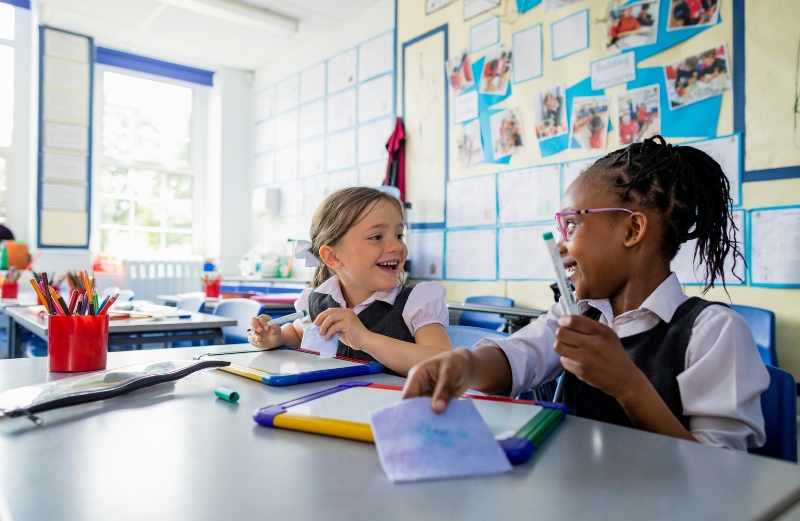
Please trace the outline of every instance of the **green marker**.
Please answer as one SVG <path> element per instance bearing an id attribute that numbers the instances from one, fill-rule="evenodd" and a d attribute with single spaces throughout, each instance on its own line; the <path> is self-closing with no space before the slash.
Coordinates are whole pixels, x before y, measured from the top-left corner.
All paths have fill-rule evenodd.
<path id="1" fill-rule="evenodd" d="M 215 395 L 219 398 L 231 403 L 236 403 L 239 399 L 239 394 L 236 392 L 223 387 L 218 387 L 215 391 Z"/>

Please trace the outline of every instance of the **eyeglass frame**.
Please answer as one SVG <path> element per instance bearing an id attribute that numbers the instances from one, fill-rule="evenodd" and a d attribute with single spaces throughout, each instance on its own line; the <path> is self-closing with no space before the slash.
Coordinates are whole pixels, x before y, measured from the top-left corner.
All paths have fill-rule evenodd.
<path id="1" fill-rule="evenodd" d="M 598 213 L 616 211 L 622 211 L 633 215 L 635 212 L 629 209 L 623 208 L 595 208 L 597 209 L 576 210 L 572 211 L 558 212 L 555 215 L 555 219 L 563 242 L 567 242 L 568 240 L 562 221 L 562 217 L 576 215 L 580 215 L 592 213 Z"/>

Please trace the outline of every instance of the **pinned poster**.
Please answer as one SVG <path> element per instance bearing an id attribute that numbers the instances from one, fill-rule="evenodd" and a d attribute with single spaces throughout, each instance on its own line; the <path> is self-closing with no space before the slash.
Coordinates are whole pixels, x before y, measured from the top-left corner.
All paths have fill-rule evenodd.
<path id="1" fill-rule="evenodd" d="M 498 173 L 497 188 L 500 223 L 513 223 L 547 221 L 552 221 L 559 208 L 561 193 L 561 168 L 558 164 L 506 172 Z"/>
<path id="2" fill-rule="evenodd" d="M 632 52 L 626 52 L 607 58 L 595 61 L 590 64 L 591 78 L 591 85 L 593 90 L 601 90 L 616 85 L 633 81 L 636 79 L 636 71 L 635 54 Z"/>
<path id="3" fill-rule="evenodd" d="M 571 120 L 573 100 L 577 97 L 582 96 L 595 96 L 602 95 L 604 91 L 594 91 L 591 87 L 591 79 L 587 78 L 582 81 L 566 89 L 566 99 L 565 103 L 567 112 L 567 121 Z M 539 143 L 542 157 L 546 157 L 565 150 L 569 147 L 569 134 L 566 133 L 562 135 Z"/>
<path id="4" fill-rule="evenodd" d="M 710 156 L 718 163 L 729 182 L 730 190 L 730 195 L 733 201 L 733 207 L 741 206 L 742 160 L 742 146 L 739 134 L 728 135 L 703 141 L 699 141 L 684 143 L 682 145 L 690 146 L 706 152 Z"/>
<path id="5" fill-rule="evenodd" d="M 356 72 L 357 53 L 356 49 L 352 49 L 336 56 L 328 60 L 328 94 L 338 92 L 346 88 L 354 86 L 356 82 Z"/>
<path id="6" fill-rule="evenodd" d="M 501 95 L 507 92 L 511 75 L 512 55 L 512 50 L 500 45 L 488 52 L 485 58 L 483 70 L 481 72 L 478 92 L 482 94 Z"/>
<path id="7" fill-rule="evenodd" d="M 499 43 L 500 39 L 500 18 L 495 16 L 490 18 L 483 22 L 473 25 L 470 29 L 470 51 L 474 53 Z"/>
<path id="8" fill-rule="evenodd" d="M 572 114 L 570 129 L 570 148 L 574 149 L 602 151 L 606 149 L 610 99 L 605 96 L 592 96 L 590 97 L 577 97 L 573 99 Z"/>
<path id="9" fill-rule="evenodd" d="M 569 130 L 567 122 L 567 108 L 565 102 L 566 87 L 561 84 L 532 94 L 531 101 L 533 109 L 534 120 L 536 136 L 540 142 L 556 137 L 568 134 Z"/>
<path id="10" fill-rule="evenodd" d="M 444 279 L 444 231 L 413 231 L 409 236 L 408 247 L 411 269 L 409 274 L 412 279 Z"/>
<path id="11" fill-rule="evenodd" d="M 553 61 L 561 59 L 578 52 L 589 48 L 589 9 L 585 9 L 551 24 L 552 50 L 552 57 Z"/>
<path id="12" fill-rule="evenodd" d="M 375 119 L 392 113 L 393 109 L 393 87 L 394 75 L 387 74 L 358 85 L 358 122 L 361 123 Z"/>
<path id="13" fill-rule="evenodd" d="M 464 48 L 452 58 L 445 62 L 446 73 L 453 91 L 457 95 L 471 88 L 475 85 L 475 75 L 472 63 L 470 59 L 468 49 Z"/>
<path id="14" fill-rule="evenodd" d="M 300 74 L 300 103 L 306 103 L 325 96 L 326 67 L 325 62 L 304 71 Z"/>
<path id="15" fill-rule="evenodd" d="M 750 253 L 749 257 L 751 278 L 750 283 L 755 286 L 800 287 L 800 207 L 777 207 L 775 208 L 759 208 L 750 210 Z"/>
<path id="16" fill-rule="evenodd" d="M 447 186 L 446 199 L 447 207 L 446 220 L 448 228 L 488 225 L 496 224 L 497 217 L 497 205 L 495 175 L 486 175 L 469 178 L 449 181 Z"/>
<path id="17" fill-rule="evenodd" d="M 327 103 L 327 122 L 326 127 L 328 132 L 331 132 L 352 126 L 356 123 L 356 96 L 355 89 L 350 89 L 334 96 L 329 96 Z"/>
<path id="18" fill-rule="evenodd" d="M 255 105 L 256 121 L 261 121 L 273 117 L 275 114 L 275 87 L 270 87 L 257 93 L 255 97 Z"/>
<path id="19" fill-rule="evenodd" d="M 727 46 L 723 44 L 680 59 L 663 66 L 670 106 L 671 110 L 687 106 L 721 94 L 731 90 L 730 68 L 728 58 Z"/>
<path id="20" fill-rule="evenodd" d="M 498 237 L 499 279 L 510 280 L 553 280 L 553 266 L 547 248 L 547 244 L 542 238 L 543 233 L 552 232 L 557 238 L 558 236 L 555 224 L 538 226 L 501 228 Z"/>
<path id="21" fill-rule="evenodd" d="M 459 96 L 456 96 L 454 100 L 454 119 L 455 123 L 463 123 L 478 118 L 479 112 L 478 92 L 474 89 Z"/>
<path id="22" fill-rule="evenodd" d="M 319 138 L 300 143 L 299 150 L 299 177 L 307 177 L 323 173 L 325 166 L 325 151 L 323 138 Z"/>
<path id="23" fill-rule="evenodd" d="M 620 144 L 625 145 L 636 142 L 641 142 L 647 139 L 661 134 L 660 95 L 660 90 L 658 84 L 624 92 L 618 95 L 618 124 Z"/>
<path id="24" fill-rule="evenodd" d="M 296 145 L 293 145 L 277 150 L 275 154 L 275 177 L 277 182 L 282 182 L 292 180 L 298 177 L 298 150 Z"/>
<path id="25" fill-rule="evenodd" d="M 308 104 L 301 107 L 299 111 L 299 138 L 302 140 L 322 135 L 325 131 L 325 100 L 319 100 Z"/>
<path id="26" fill-rule="evenodd" d="M 387 73 L 392 72 L 394 67 L 394 33 L 390 31 L 367 42 L 359 46 L 358 51 L 358 80 L 363 81 Z"/>
<path id="27" fill-rule="evenodd" d="M 285 145 L 296 143 L 298 140 L 298 125 L 299 123 L 297 110 L 293 110 L 280 115 L 275 120 L 275 142 L 277 148 Z"/>
<path id="28" fill-rule="evenodd" d="M 348 130 L 336 134 L 328 135 L 326 139 L 326 170 L 330 172 L 356 166 L 356 134 L 354 130 Z"/>
<path id="29" fill-rule="evenodd" d="M 275 159 L 273 153 L 266 153 L 256 157 L 254 166 L 255 174 L 255 179 L 254 181 L 256 186 L 261 186 L 273 184 L 275 181 Z"/>
<path id="30" fill-rule="evenodd" d="M 469 168 L 484 161 L 484 154 L 481 135 L 480 121 L 475 120 L 462 126 L 457 139 L 458 155 L 462 168 Z"/>
<path id="31" fill-rule="evenodd" d="M 514 83 L 518 83 L 541 77 L 543 73 L 543 58 L 542 25 L 537 24 L 525 29 L 514 33 L 512 37 L 513 53 L 513 71 Z"/>
<path id="32" fill-rule="evenodd" d="M 658 40 L 659 0 L 642 0 L 625 4 L 609 11 L 609 19 L 607 23 L 606 48 L 609 52 L 628 49 L 653 44 Z"/>
<path id="33" fill-rule="evenodd" d="M 297 107 L 299 100 L 299 79 L 297 75 L 294 75 L 278 83 L 276 87 L 276 109 L 278 114 Z"/>
<path id="34" fill-rule="evenodd" d="M 465 22 L 488 11 L 500 6 L 502 0 L 463 0 L 463 18 Z"/>
<path id="35" fill-rule="evenodd" d="M 491 142 L 494 158 L 497 159 L 516 154 L 524 149 L 524 143 L 522 125 L 521 110 L 518 108 L 500 110 L 490 116 Z"/>
<path id="36" fill-rule="evenodd" d="M 268 119 L 268 120 L 257 123 L 255 127 L 255 150 L 257 154 L 265 152 L 271 151 L 276 147 L 275 138 L 275 119 Z"/>
<path id="37" fill-rule="evenodd" d="M 478 230 L 447 231 L 445 235 L 445 271 L 446 279 L 453 280 L 496 280 L 497 264 L 497 254 L 496 247 L 497 229 L 480 229 Z"/>

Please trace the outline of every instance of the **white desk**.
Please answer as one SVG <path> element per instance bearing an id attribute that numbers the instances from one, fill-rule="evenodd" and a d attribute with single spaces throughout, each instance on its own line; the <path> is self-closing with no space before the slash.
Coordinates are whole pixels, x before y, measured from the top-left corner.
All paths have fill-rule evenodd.
<path id="1" fill-rule="evenodd" d="M 250 417 L 256 408 L 282 402 L 333 386 L 343 380 L 276 388 L 214 369 L 106 401 L 39 413 L 45 424 L 37 428 L 27 419 L 0 420 L 0 486 L 15 520 L 52 519 L 67 521 L 296 519 L 300 520 L 499 520 L 721 520 L 770 519 L 794 505 L 800 496 L 800 469 L 797 465 L 572 417 L 560 424 L 529 462 L 502 476 L 410 484 L 392 485 L 384 475 L 373 444 L 258 426 Z M 0 391 L 64 376 L 47 373 L 47 359 L 0 360 Z M 155 360 L 187 358 L 210 351 L 208 347 L 109 353 L 108 368 Z M 236 391 L 242 396 L 236 405 L 215 398 L 214 389 L 220 385 Z M 356 379 L 402 386 L 401 378 L 380 374 Z M 235 350 L 238 346 L 218 346 L 218 350 Z"/>
<path id="2" fill-rule="evenodd" d="M 221 327 L 237 326 L 237 320 L 200 313 L 191 313 L 191 318 L 185 319 L 176 318 L 117 320 L 110 321 L 108 346 L 202 340 L 209 340 L 216 344 L 224 344 L 224 337 Z M 24 329 L 40 338 L 47 340 L 48 322 L 23 307 L 5 309 L 11 321 L 9 328 L 9 342 L 10 358 L 21 358 L 22 333 Z"/>
<path id="3" fill-rule="evenodd" d="M 193 295 L 189 294 L 185 294 L 183 295 L 157 295 L 155 299 L 162 301 L 167 305 L 174 306 L 183 298 Z M 265 310 L 276 309 L 290 309 L 294 310 L 293 304 L 284 302 L 280 303 L 276 302 L 259 302 Z M 213 312 L 220 300 L 216 298 L 205 297 L 204 308 L 205 309 Z M 291 295 L 297 295 L 299 298 L 299 293 Z"/>

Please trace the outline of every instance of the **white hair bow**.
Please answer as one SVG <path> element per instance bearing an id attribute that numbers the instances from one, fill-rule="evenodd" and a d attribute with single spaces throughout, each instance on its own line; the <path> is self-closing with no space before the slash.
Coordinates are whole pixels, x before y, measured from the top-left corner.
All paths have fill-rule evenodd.
<path id="1" fill-rule="evenodd" d="M 312 244 L 310 241 L 302 240 L 298 240 L 296 244 L 295 255 L 296 259 L 305 259 L 305 267 L 317 267 L 321 266 L 321 262 L 319 258 L 311 252 Z"/>

